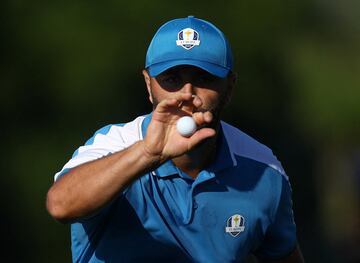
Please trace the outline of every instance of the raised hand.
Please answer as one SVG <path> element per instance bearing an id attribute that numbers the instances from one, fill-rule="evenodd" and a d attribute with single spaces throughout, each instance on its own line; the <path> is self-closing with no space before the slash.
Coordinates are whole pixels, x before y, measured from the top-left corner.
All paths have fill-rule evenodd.
<path id="1" fill-rule="evenodd" d="M 147 134 L 144 140 L 144 146 L 147 153 L 153 156 L 158 156 L 162 162 L 163 161 L 179 156 L 189 151 L 205 139 L 215 135 L 215 130 L 211 128 L 200 128 L 191 136 L 187 138 L 180 135 L 176 128 L 176 122 L 180 117 L 188 115 L 193 117 L 198 127 L 202 127 L 211 122 L 213 117 L 211 112 L 208 111 L 204 112 L 195 111 L 203 104 L 199 97 L 190 93 L 178 93 L 173 97 L 165 99 L 157 105 L 153 112 L 152 119 L 148 127 Z"/>

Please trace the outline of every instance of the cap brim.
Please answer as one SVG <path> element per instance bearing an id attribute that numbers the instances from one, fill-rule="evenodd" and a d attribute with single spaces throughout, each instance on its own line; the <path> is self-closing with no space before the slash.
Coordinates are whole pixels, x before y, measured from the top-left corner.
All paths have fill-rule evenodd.
<path id="1" fill-rule="evenodd" d="M 193 66 L 198 67 L 210 73 L 211 74 L 216 76 L 222 78 L 226 77 L 230 71 L 230 69 L 223 67 L 208 62 L 191 60 L 186 59 L 188 60 L 182 60 L 168 61 L 154 64 L 148 67 L 148 72 L 151 77 L 155 77 L 165 71 L 173 67 L 181 65 L 189 65 Z"/>

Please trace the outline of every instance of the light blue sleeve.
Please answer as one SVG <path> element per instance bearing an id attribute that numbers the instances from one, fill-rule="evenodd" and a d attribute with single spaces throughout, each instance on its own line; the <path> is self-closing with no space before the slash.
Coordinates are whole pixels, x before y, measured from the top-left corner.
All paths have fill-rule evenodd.
<path id="1" fill-rule="evenodd" d="M 264 238 L 263 242 L 260 247 L 254 254 L 261 259 L 272 260 L 279 259 L 283 258 L 290 254 L 295 248 L 297 244 L 296 231 L 296 227 L 292 208 L 292 204 L 291 193 L 292 193 L 290 184 L 286 177 L 282 176 L 281 189 L 281 194 L 278 205 L 276 210 L 274 219 L 268 228 Z"/>
<path id="2" fill-rule="evenodd" d="M 111 128 L 114 127 L 121 127 L 125 124 L 110 124 L 98 130 L 91 138 L 87 140 L 85 144 L 77 149 L 73 154 L 71 158 L 65 165 L 62 170 L 55 174 L 54 179 L 55 181 L 67 173 L 73 168 L 79 165 L 105 156 L 110 154 L 115 151 L 116 147 L 121 148 L 121 140 L 118 138 L 114 138 L 108 135 Z"/>

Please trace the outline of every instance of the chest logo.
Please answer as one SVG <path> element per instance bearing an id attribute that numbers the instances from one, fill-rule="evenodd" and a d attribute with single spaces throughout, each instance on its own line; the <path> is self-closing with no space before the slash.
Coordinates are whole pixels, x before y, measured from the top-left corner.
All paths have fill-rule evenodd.
<path id="1" fill-rule="evenodd" d="M 231 236 L 235 237 L 245 230 L 245 225 L 244 227 L 245 221 L 244 217 L 238 214 L 234 214 L 236 215 L 231 216 L 227 221 L 225 232 L 230 234 Z"/>
<path id="2" fill-rule="evenodd" d="M 195 46 L 196 46 L 200 45 L 199 34 L 199 33 L 191 28 L 187 28 L 182 30 L 178 33 L 178 38 L 176 42 L 177 46 L 181 46 L 186 49 L 188 50 Z"/>

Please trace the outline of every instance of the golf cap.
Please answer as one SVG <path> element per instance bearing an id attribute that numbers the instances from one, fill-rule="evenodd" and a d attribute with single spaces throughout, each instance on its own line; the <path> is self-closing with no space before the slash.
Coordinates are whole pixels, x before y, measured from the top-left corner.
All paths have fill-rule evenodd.
<path id="1" fill-rule="evenodd" d="M 148 48 L 147 52 L 145 65 L 151 77 L 154 77 L 170 68 L 180 65 L 190 65 L 198 67 L 216 76 L 223 78 L 227 76 L 232 69 L 233 63 L 231 48 L 224 34 L 215 26 L 209 22 L 189 15 L 187 18 L 174 19 L 161 26 L 155 34 Z"/>

